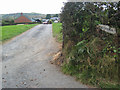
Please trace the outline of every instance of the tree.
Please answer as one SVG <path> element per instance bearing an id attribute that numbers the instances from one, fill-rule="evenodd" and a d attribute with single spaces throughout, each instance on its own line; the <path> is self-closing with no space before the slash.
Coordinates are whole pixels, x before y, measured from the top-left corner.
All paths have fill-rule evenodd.
<path id="1" fill-rule="evenodd" d="M 5 25 L 14 25 L 15 24 L 13 19 L 8 20 L 4 20 L 3 18 L 2 23 L 3 27 Z"/>
<path id="2" fill-rule="evenodd" d="M 50 19 L 51 18 L 51 14 L 47 14 L 46 17 L 46 19 Z"/>
<path id="3" fill-rule="evenodd" d="M 35 21 L 39 23 L 41 23 L 41 20 L 37 19 Z"/>
<path id="4" fill-rule="evenodd" d="M 56 14 L 52 17 L 58 17 L 58 14 Z"/>

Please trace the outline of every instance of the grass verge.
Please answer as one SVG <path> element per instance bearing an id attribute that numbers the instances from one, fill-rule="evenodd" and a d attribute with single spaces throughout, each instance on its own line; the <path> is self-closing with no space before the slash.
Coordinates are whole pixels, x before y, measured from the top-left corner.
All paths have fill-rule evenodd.
<path id="1" fill-rule="evenodd" d="M 108 81 L 103 78 L 98 77 L 93 74 L 91 78 L 91 73 L 90 75 L 91 71 L 85 71 L 81 73 L 79 73 L 73 65 L 68 64 L 64 63 L 64 65 L 62 67 L 62 72 L 65 74 L 70 75 L 76 78 L 77 81 L 79 81 L 84 84 L 87 85 L 98 88 L 102 88 L 104 90 L 104 89 L 107 90 L 111 89 L 112 90 L 120 90 L 120 85 L 115 83 L 112 83 Z"/>
<path id="2" fill-rule="evenodd" d="M 53 23 L 52 25 L 53 37 L 55 37 L 56 38 L 58 42 L 62 42 L 62 23 Z"/>
<path id="3" fill-rule="evenodd" d="M 14 37 L 24 32 L 37 25 L 39 24 L 29 24 L 27 25 L 13 25 L 5 26 L 1 26 L 2 28 L 2 38 L 0 38 L 0 41 L 5 42 L 5 41 Z"/>

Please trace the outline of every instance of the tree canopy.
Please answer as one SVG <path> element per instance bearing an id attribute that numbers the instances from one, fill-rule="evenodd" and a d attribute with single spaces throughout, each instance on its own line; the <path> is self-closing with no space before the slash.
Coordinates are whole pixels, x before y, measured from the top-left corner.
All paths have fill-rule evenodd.
<path id="1" fill-rule="evenodd" d="M 51 14 L 47 14 L 46 17 L 46 19 L 50 19 L 51 18 Z"/>

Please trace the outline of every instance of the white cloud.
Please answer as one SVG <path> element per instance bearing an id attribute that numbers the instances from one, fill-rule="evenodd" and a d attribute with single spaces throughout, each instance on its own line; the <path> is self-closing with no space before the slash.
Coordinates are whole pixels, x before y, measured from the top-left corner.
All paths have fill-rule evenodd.
<path id="1" fill-rule="evenodd" d="M 0 10 L 0 14 L 13 13 L 21 12 L 26 13 L 34 12 L 38 13 L 49 14 L 47 13 L 51 14 L 60 13 L 60 11 L 63 6 L 63 2 L 65 2 L 68 0 L 3 0 L 1 1 Z"/>

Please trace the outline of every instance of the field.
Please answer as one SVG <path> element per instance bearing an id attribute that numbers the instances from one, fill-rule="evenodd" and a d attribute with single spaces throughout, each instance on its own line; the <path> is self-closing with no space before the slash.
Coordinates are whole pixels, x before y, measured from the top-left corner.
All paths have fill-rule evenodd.
<path id="1" fill-rule="evenodd" d="M 39 24 L 29 24 L 27 25 L 12 25 L 6 26 L 2 26 L 2 38 L 0 38 L 0 41 L 4 41 L 3 42 L 16 36 L 24 32 L 37 25 Z"/>
<path id="2" fill-rule="evenodd" d="M 62 23 L 53 23 L 52 27 L 53 31 L 53 36 L 56 37 L 58 42 L 62 42 Z"/>

